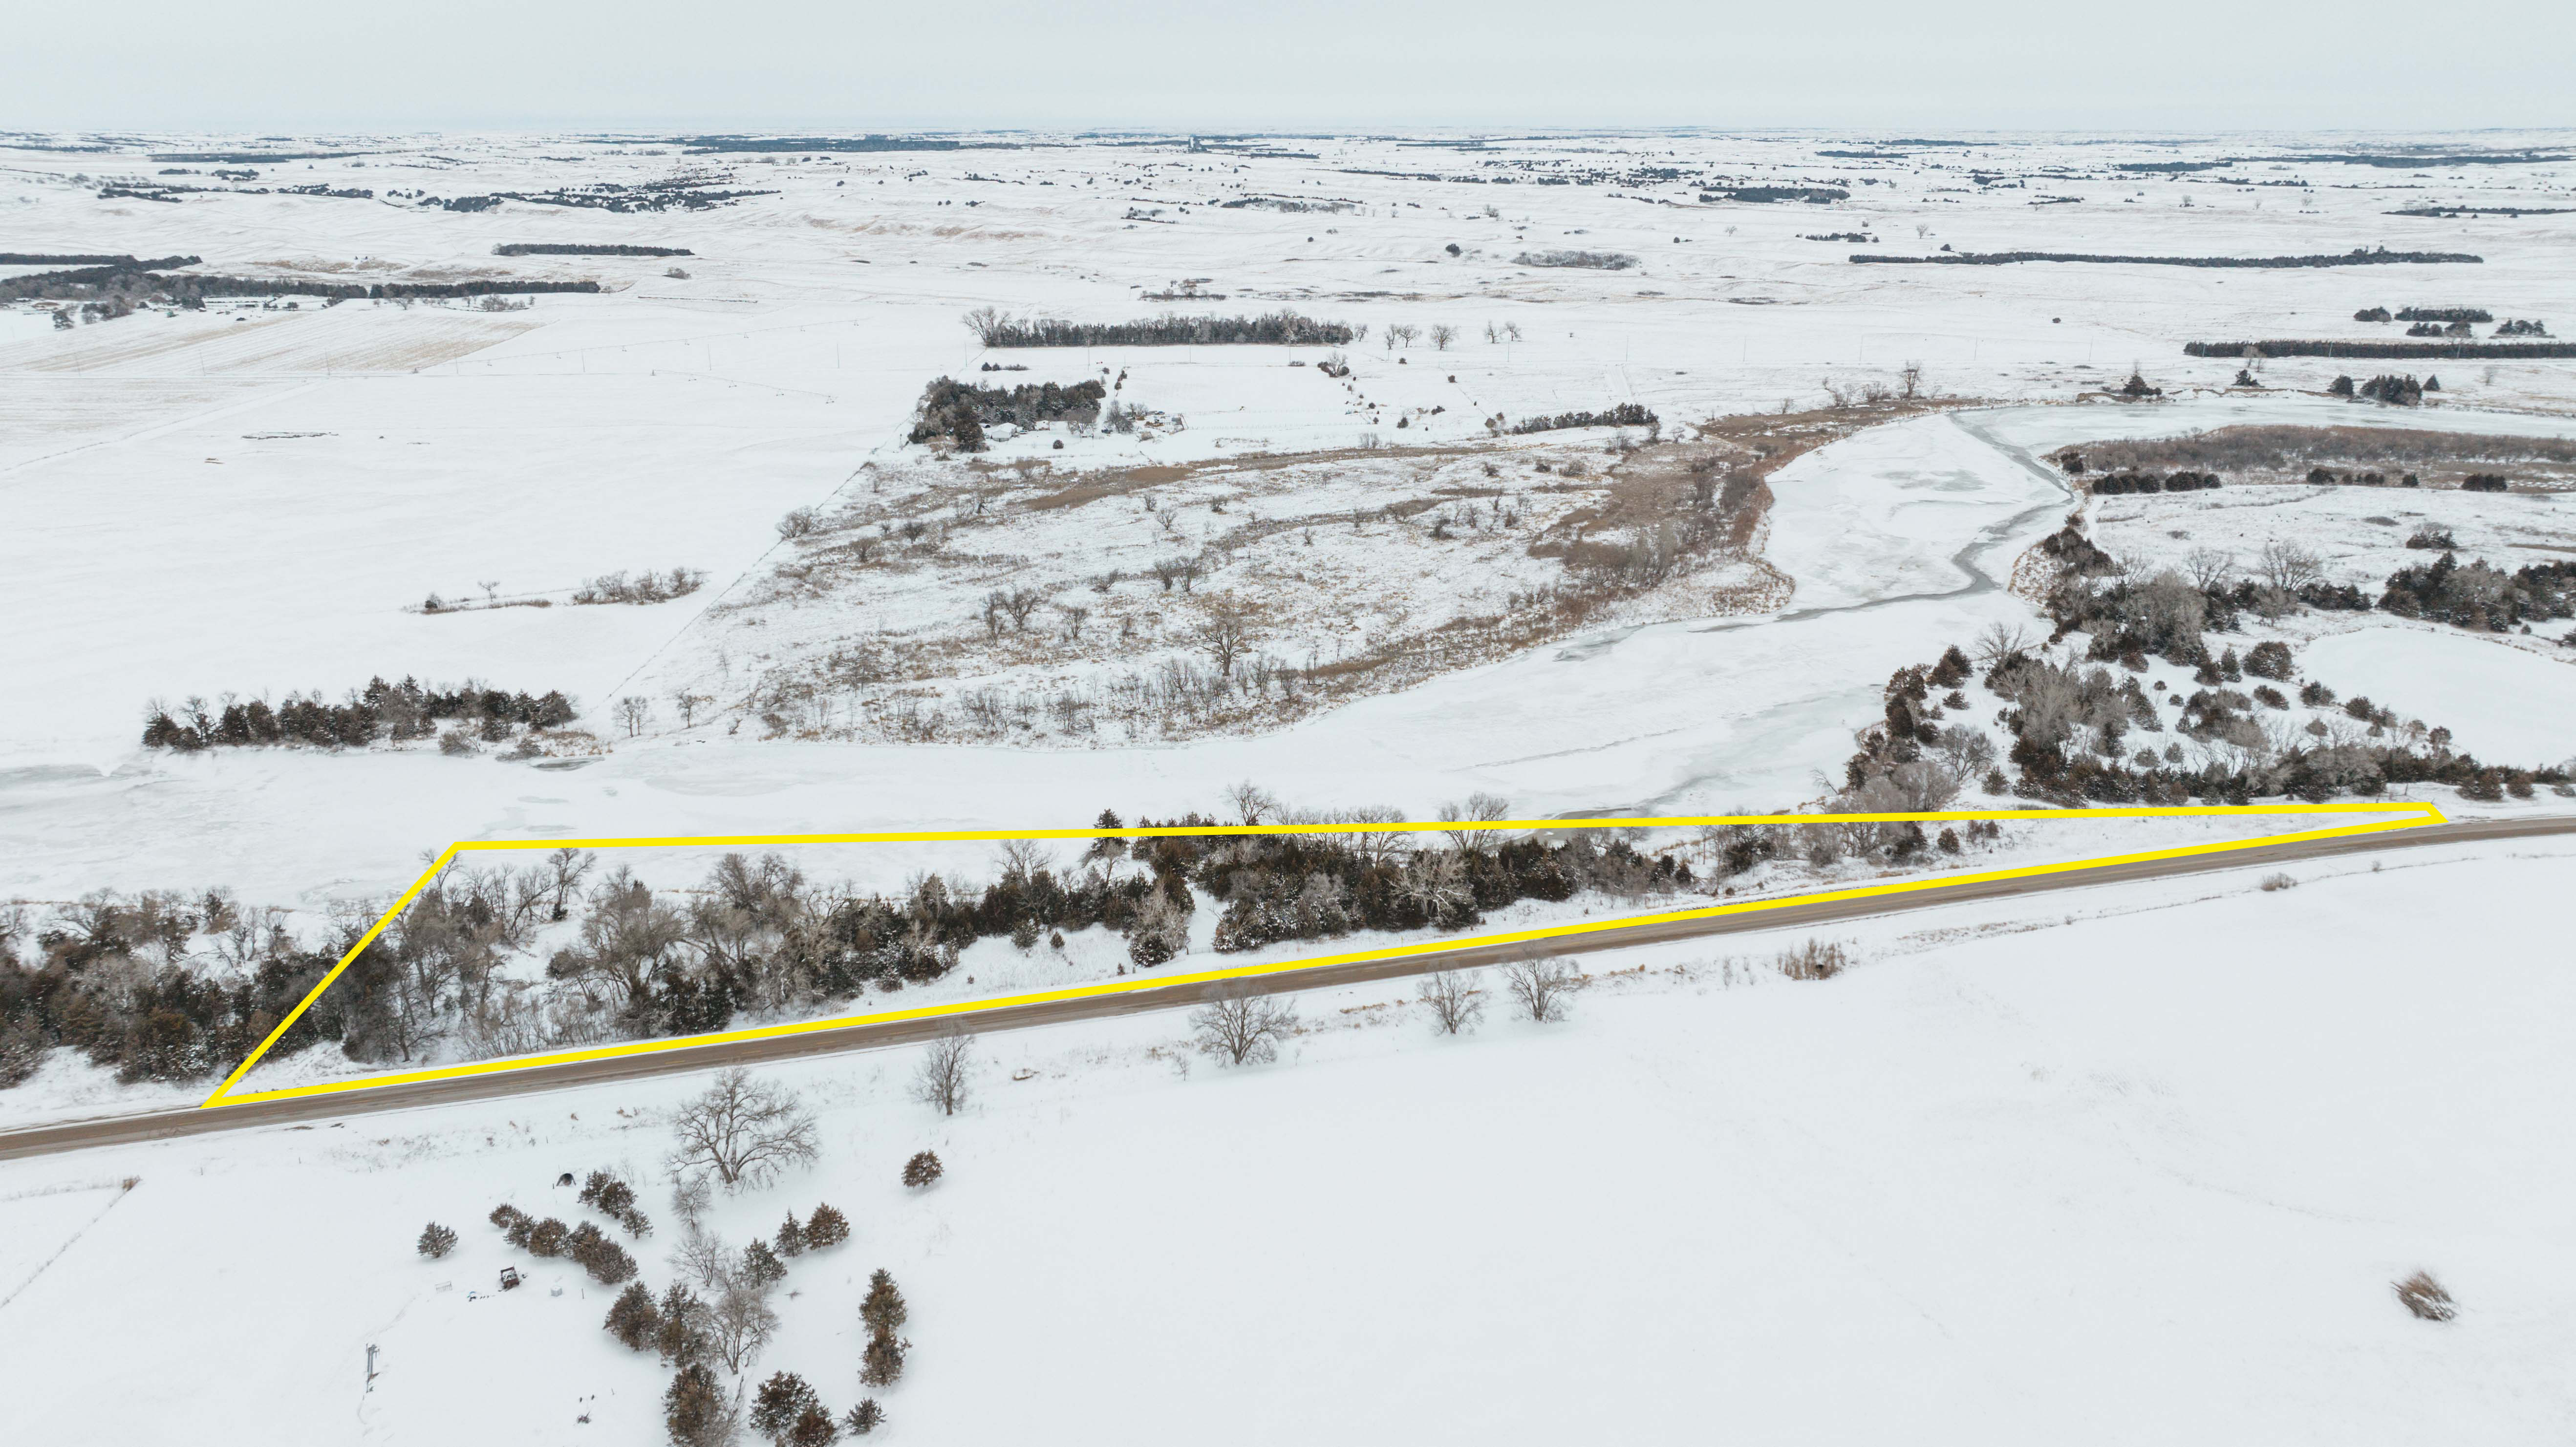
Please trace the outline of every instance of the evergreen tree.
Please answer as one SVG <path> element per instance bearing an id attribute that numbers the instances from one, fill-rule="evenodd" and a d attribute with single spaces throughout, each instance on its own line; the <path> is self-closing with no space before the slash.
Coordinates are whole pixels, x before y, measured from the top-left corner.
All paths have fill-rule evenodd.
<path id="1" fill-rule="evenodd" d="M 525 1247 L 531 1254 L 541 1257 L 554 1257 L 562 1254 L 570 1234 L 569 1228 L 559 1219 L 550 1217 L 534 1225 L 528 1231 Z"/>
<path id="2" fill-rule="evenodd" d="M 416 1248 L 421 1256 L 433 1260 L 441 1258 L 450 1252 L 456 1244 L 457 1236 L 453 1230 L 433 1221 L 425 1227 L 416 1244 Z"/>
<path id="3" fill-rule="evenodd" d="M 828 1447 L 839 1437 L 839 1430 L 829 1411 L 816 1402 L 808 1404 L 782 1440 L 786 1447 Z"/>
<path id="4" fill-rule="evenodd" d="M 659 1318 L 654 1335 L 654 1344 L 665 1365 L 684 1366 L 701 1361 L 710 1354 L 711 1345 L 703 1326 L 705 1304 L 684 1286 L 675 1282 L 666 1291 L 660 1305 Z"/>
<path id="5" fill-rule="evenodd" d="M 747 1282 L 757 1289 L 765 1289 L 783 1279 L 787 1274 L 785 1266 L 767 1243 L 756 1238 L 744 1247 L 742 1255 L 742 1275 Z"/>
<path id="6" fill-rule="evenodd" d="M 791 1259 L 800 1255 L 806 1250 L 807 1242 L 805 1226 L 791 1213 L 786 1218 L 776 1235 L 775 1248 L 778 1255 Z"/>
<path id="7" fill-rule="evenodd" d="M 776 1373 L 758 1389 L 749 1419 L 750 1427 L 775 1442 L 783 1442 L 800 1417 L 810 1410 L 819 1410 L 819 1401 L 814 1389 L 796 1374 L 781 1371 Z"/>
<path id="8" fill-rule="evenodd" d="M 650 1291 L 639 1281 L 628 1285 L 612 1306 L 604 1323 L 605 1327 L 621 1344 L 634 1351 L 643 1351 L 654 1344 L 661 1328 L 661 1314 Z"/>
<path id="9" fill-rule="evenodd" d="M 872 1336 L 864 1352 L 861 1380 L 865 1386 L 881 1388 L 892 1385 L 899 1380 L 903 1369 L 908 1343 L 900 1342 L 890 1334 L 880 1333 Z"/>
<path id="10" fill-rule="evenodd" d="M 674 1447 L 720 1447 L 730 1437 L 729 1413 L 715 1374 L 703 1364 L 691 1363 L 680 1368 L 666 1392 L 664 1403 L 666 1427 Z"/>
<path id="11" fill-rule="evenodd" d="M 872 1334 L 879 1336 L 889 1336 L 903 1326 L 908 1318 L 908 1308 L 889 1272 L 881 1268 L 872 1272 L 870 1288 L 861 1306 L 861 1318 Z"/>
<path id="12" fill-rule="evenodd" d="M 843 1425 L 851 1436 L 866 1436 L 885 1421 L 884 1411 L 872 1397 L 863 1400 L 851 1409 L 844 1419 Z"/>
<path id="13" fill-rule="evenodd" d="M 850 1229 L 846 1217 L 836 1209 L 827 1204 L 819 1204 L 808 1220 L 805 1230 L 805 1240 L 808 1250 L 821 1250 L 848 1240 Z"/>
<path id="14" fill-rule="evenodd" d="M 944 1168 L 935 1153 L 926 1150 L 916 1154 L 907 1162 L 902 1175 L 902 1181 L 905 1186 L 918 1189 L 933 1183 L 944 1174 Z"/>

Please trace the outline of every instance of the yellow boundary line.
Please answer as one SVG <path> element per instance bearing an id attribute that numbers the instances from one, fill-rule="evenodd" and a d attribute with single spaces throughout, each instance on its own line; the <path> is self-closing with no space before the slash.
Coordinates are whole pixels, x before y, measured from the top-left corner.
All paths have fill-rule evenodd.
<path id="1" fill-rule="evenodd" d="M 1443 952 L 1778 909 L 1794 905 L 1912 893 L 1980 882 L 2038 877 L 2112 865 L 2224 853 L 2275 844 L 2361 835 L 2449 822 L 2431 803 L 2340 803 L 1611 818 L 1160 827 L 1124 829 L 982 830 L 472 841 L 451 843 L 202 1104 L 203 1108 L 344 1092 L 833 1030 L 863 1023 L 891 1023 Z M 753 846 L 1267 835 L 1684 828 L 1772 823 L 1817 824 L 2344 814 L 2387 814 L 2400 816 L 2366 823 L 1966 874 L 1944 874 L 1829 891 L 1502 933 L 1464 936 L 1227 969 L 1128 977 L 1025 994 L 487 1061 L 237 1094 L 233 1089 L 381 932 L 461 854 L 536 850 Z"/>

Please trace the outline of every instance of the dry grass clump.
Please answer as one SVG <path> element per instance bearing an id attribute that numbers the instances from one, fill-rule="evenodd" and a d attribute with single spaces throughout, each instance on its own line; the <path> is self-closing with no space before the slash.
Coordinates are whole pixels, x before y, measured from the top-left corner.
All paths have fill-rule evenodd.
<path id="1" fill-rule="evenodd" d="M 2276 872 L 2263 878 L 2259 887 L 2265 892 L 2277 892 L 2294 888 L 2298 882 L 2286 873 Z"/>
<path id="2" fill-rule="evenodd" d="M 1811 939 L 1801 945 L 1782 952 L 1776 961 L 1782 975 L 1793 980 L 1823 980 L 1832 978 L 1845 970 L 1853 961 L 1843 945 L 1838 942 L 1824 942 Z"/>
<path id="3" fill-rule="evenodd" d="M 2392 1289 L 2409 1312 L 2419 1319 L 2439 1322 L 2452 1320 L 2457 1314 L 2456 1303 L 2444 1287 L 2426 1271 L 2420 1270 L 2392 1284 Z"/>

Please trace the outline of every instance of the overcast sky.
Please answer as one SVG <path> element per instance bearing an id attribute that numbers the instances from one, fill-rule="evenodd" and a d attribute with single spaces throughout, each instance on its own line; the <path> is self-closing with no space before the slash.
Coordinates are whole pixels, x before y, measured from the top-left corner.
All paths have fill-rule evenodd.
<path id="1" fill-rule="evenodd" d="M 295 132 L 445 129 L 1148 127 L 1193 129 L 1698 125 L 2202 131 L 2273 128 L 2455 129 L 2576 125 L 2576 28 L 2564 3 L 2205 0 L 1779 0 L 1763 6 L 1647 0 L 1334 0 L 880 3 L 815 0 L 421 0 L 395 5 L 329 0 L 120 0 L 104 8 L 40 3 L 12 13 L 0 127 Z"/>

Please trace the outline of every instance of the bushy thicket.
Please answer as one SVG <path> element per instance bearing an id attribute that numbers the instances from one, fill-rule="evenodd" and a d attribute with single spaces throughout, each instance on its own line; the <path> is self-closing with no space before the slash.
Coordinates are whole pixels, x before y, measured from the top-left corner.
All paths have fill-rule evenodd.
<path id="1" fill-rule="evenodd" d="M 1065 386 L 1054 382 L 988 388 L 942 376 L 925 388 L 908 441 L 922 443 L 946 436 L 962 451 L 984 451 L 986 427 L 1007 424 L 1023 428 L 1061 420 L 1085 426 L 1098 422 L 1109 389 L 1096 379 Z"/>
<path id="2" fill-rule="evenodd" d="M 1641 404 L 1630 402 L 1617 404 L 1606 410 L 1594 412 L 1571 412 L 1549 416 L 1535 416 L 1526 418 L 1507 429 L 1514 436 L 1548 431 L 1601 426 L 1660 426 L 1659 416 Z"/>
<path id="3" fill-rule="evenodd" d="M 218 711 L 199 698 L 176 711 L 155 707 L 141 736 L 144 746 L 190 751 L 208 748 L 290 744 L 356 748 L 385 738 L 399 743 L 431 734 L 439 720 L 454 719 L 473 725 L 488 742 L 505 738 L 512 728 L 558 729 L 578 717 L 570 701 L 554 690 L 540 697 L 483 688 L 471 683 L 456 687 L 424 687 L 410 676 L 392 685 L 379 676 L 335 705 L 318 694 L 292 695 L 273 707 L 264 699 L 224 702 Z"/>
<path id="4" fill-rule="evenodd" d="M 1287 310 L 1255 316 L 1220 317 L 1173 314 L 1120 323 L 1081 323 L 1049 318 L 1018 318 L 985 306 L 967 314 L 966 324 L 987 347 L 1074 347 L 1251 344 L 1288 345 L 1348 345 L 1356 339 L 1355 330 L 1346 324 L 1318 321 Z"/>
<path id="5" fill-rule="evenodd" d="M 1580 250 L 1548 250 L 1520 253 L 1514 259 L 1515 264 L 1547 268 L 1581 268 L 1611 270 L 1631 269 L 1638 264 L 1638 258 L 1631 254 Z"/>
<path id="6" fill-rule="evenodd" d="M 2341 254 L 2258 257 L 2117 255 L 2017 251 L 1993 253 L 1942 253 L 1923 256 L 1856 254 L 1848 258 L 1854 263 L 1995 265 L 2034 262 L 2161 265 L 2206 268 L 2296 269 L 2381 264 L 2478 264 L 2484 258 L 2466 253 L 2404 252 L 2360 248 Z"/>
<path id="7" fill-rule="evenodd" d="M 2476 630 L 2501 632 L 2521 624 L 2576 616 L 2576 561 L 2554 561 L 2525 566 L 2509 575 L 2479 559 L 2463 565 L 2447 549 L 2432 563 L 2399 570 L 2389 577 L 2378 607 L 2400 616 L 2425 619 Z"/>
<path id="8" fill-rule="evenodd" d="M 2377 796 L 2393 783 L 2438 782 L 2478 791 L 2565 780 L 2559 771 L 2507 772 L 2451 750 L 2448 730 L 2406 723 L 2364 698 L 2345 701 L 2343 732 L 2313 720 L 2301 730 L 2264 726 L 2263 711 L 2287 709 L 2288 695 L 2268 684 L 2237 690 L 2249 677 L 2286 682 L 2296 673 L 2288 648 L 2274 641 L 2256 645 L 2241 659 L 2234 647 L 2215 647 L 2207 634 L 2234 632 L 2247 611 L 2275 615 L 2298 606 L 2357 610 L 2371 605 L 2360 589 L 2317 579 L 2309 559 L 2303 566 L 2272 564 L 2267 580 L 2230 579 L 2213 571 L 2199 582 L 2170 571 L 2142 578 L 2109 567 L 2063 575 L 2046 600 L 2060 641 L 2079 631 L 2089 636 L 2082 658 L 2050 658 L 2016 645 L 1991 651 L 1984 683 L 2012 703 L 2001 720 L 2015 740 L 2007 758 L 2020 771 L 2015 794 L 2058 802 L 2177 804 L 2192 800 L 2235 803 L 2284 794 L 2316 801 L 2343 792 Z M 2408 607 L 2427 597 L 2456 610 L 2471 596 L 2486 600 L 2477 618 L 2496 627 L 2506 580 L 2492 574 L 2462 581 L 2447 555 L 2442 563 L 2401 571 Z M 2170 718 L 2139 681 L 2150 654 L 2193 671 L 2197 688 Z M 2523 606 L 2567 607 L 2566 585 L 2576 566 L 2558 565 L 2527 590 Z M 2154 736 L 2168 733 L 2225 749 L 2201 750 L 2201 762 L 2187 768 L 2179 746 L 2154 747 Z M 2334 703 L 2334 691 L 2313 679 L 2299 690 L 2300 702 L 2313 707 Z"/>
<path id="9" fill-rule="evenodd" d="M 1148 969 L 1182 954 L 1201 898 L 1217 907 L 1216 949 L 1229 953 L 1280 940 L 1331 938 L 1363 930 L 1460 929 L 1519 899 L 1565 900 L 1586 887 L 1633 897 L 1691 886 L 1689 865 L 1583 832 L 1560 844 L 1460 831 L 1450 843 L 1382 827 L 1399 815 L 1365 811 L 1321 818 L 1334 832 L 1291 836 L 1125 836 L 1096 841 L 1076 863 L 1061 869 L 1030 853 L 1007 853 L 1000 876 L 976 888 L 927 874 L 892 896 L 815 885 L 780 857 L 724 856 L 697 888 L 659 893 L 623 869 L 591 883 L 592 856 L 561 849 L 533 869 L 444 870 L 366 947 L 278 1047 L 288 1054 L 328 1039 L 354 1061 L 410 1061 L 442 1050 L 472 1058 L 722 1029 L 741 1011 L 789 1012 L 943 978 L 977 939 L 1004 937 L 1022 950 L 1094 925 L 1125 935 L 1131 965 Z M 375 914 L 356 906 L 311 950 L 277 926 L 242 927 L 227 901 L 94 895 L 37 935 L 38 963 L 20 963 L 14 914 L 0 982 L 0 1083 L 16 1084 L 53 1045 L 74 1045 L 133 1079 L 196 1079 L 228 1069 L 362 936 Z M 602 1174 L 582 1199 L 638 1235 L 648 1228 L 624 1185 Z M 557 921 L 576 923 L 533 981 L 506 968 Z M 834 1223 L 819 1212 L 805 1244 L 828 1245 Z M 1137 829 L 1208 827 L 1194 815 Z M 1098 827 L 1124 829 L 1113 812 Z"/>
<path id="10" fill-rule="evenodd" d="M 52 1047 L 72 1047 L 125 1082 L 199 1080 L 230 1070 L 325 975 L 359 931 L 344 929 L 308 949 L 275 925 L 245 915 L 226 895 L 123 894 L 90 894 L 32 932 L 33 959 L 20 946 L 29 925 L 20 913 L 0 914 L 0 1088 L 21 1083 Z M 335 1003 L 300 1016 L 270 1053 L 280 1059 L 340 1035 L 343 1022 Z M 195 949 L 214 952 L 224 967 L 210 974 L 184 963 Z"/>
<path id="11" fill-rule="evenodd" d="M 1699 199 L 1706 204 L 1724 201 L 1755 203 L 1796 202 L 1824 204 L 1848 199 L 1850 193 L 1842 187 L 1782 186 L 1745 186 L 1703 191 Z"/>
<path id="12" fill-rule="evenodd" d="M 2395 312 L 2394 320 L 2410 322 L 2458 323 L 2487 323 L 2493 320 L 2492 314 L 2483 308 L 2441 307 L 2416 307 L 2410 306 Z"/>

